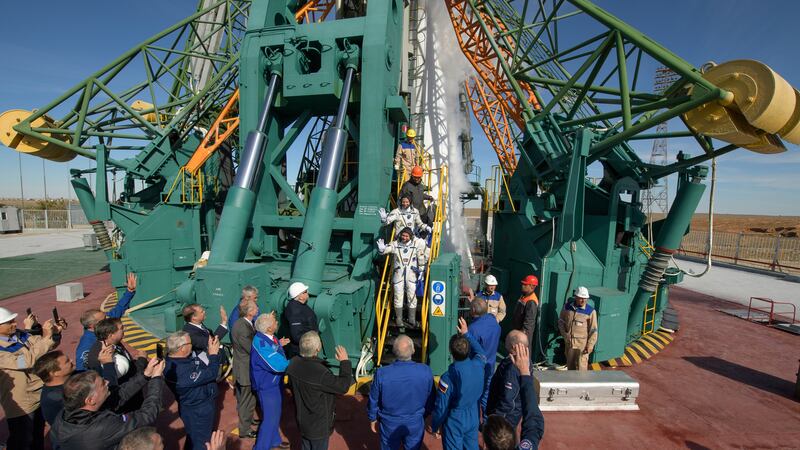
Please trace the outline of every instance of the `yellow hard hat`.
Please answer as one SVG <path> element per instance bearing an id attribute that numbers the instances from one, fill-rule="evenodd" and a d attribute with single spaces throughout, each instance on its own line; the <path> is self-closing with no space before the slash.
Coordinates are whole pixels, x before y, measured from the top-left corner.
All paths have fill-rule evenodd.
<path id="1" fill-rule="evenodd" d="M 416 133 L 414 129 L 410 128 L 406 130 L 406 137 L 409 138 L 415 138 L 417 134 Z"/>

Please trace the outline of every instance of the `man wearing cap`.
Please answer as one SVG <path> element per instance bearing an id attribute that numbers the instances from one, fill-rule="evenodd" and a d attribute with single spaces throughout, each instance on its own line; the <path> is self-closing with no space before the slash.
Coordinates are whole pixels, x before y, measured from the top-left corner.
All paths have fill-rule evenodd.
<path id="1" fill-rule="evenodd" d="M 406 136 L 407 140 L 402 142 L 398 145 L 394 161 L 394 167 L 400 177 L 402 171 L 404 175 L 408 176 L 417 162 L 416 147 L 414 140 L 416 137 L 416 133 L 414 129 L 408 128 L 406 132 Z"/>
<path id="2" fill-rule="evenodd" d="M 531 354 L 535 354 L 534 350 L 534 334 L 536 327 L 539 302 L 538 298 L 534 292 L 539 283 L 538 278 L 533 274 L 525 276 L 521 281 L 521 295 L 512 315 L 512 328 L 526 333 L 531 350 Z"/>
<path id="3" fill-rule="evenodd" d="M 503 296 L 497 290 L 498 283 L 496 277 L 492 275 L 487 275 L 484 280 L 484 289 L 475 294 L 470 287 L 470 300 L 477 298 L 481 298 L 487 302 L 488 312 L 494 316 L 499 324 L 506 315 L 506 305 Z"/>
<path id="4" fill-rule="evenodd" d="M 574 298 L 568 301 L 560 314 L 558 325 L 559 331 L 565 342 L 565 353 L 568 370 L 587 370 L 589 357 L 597 341 L 598 335 L 598 329 L 596 312 L 592 306 L 588 304 L 589 292 L 586 287 L 580 286 L 574 292 Z"/>
<path id="5" fill-rule="evenodd" d="M 426 253 L 427 245 L 422 239 L 415 237 L 411 228 L 406 227 L 399 234 L 396 240 L 387 245 L 380 238 L 377 242 L 378 251 L 382 254 L 394 254 L 394 260 L 392 280 L 394 295 L 395 320 L 398 327 L 403 328 L 404 326 L 402 319 L 403 315 L 404 297 L 408 304 L 408 323 L 412 328 L 416 328 L 416 309 L 417 305 L 416 288 L 418 275 L 424 272 L 427 261 Z"/>
<path id="6" fill-rule="evenodd" d="M 286 345 L 287 357 L 290 358 L 298 354 L 299 349 L 298 344 L 302 335 L 309 331 L 319 331 L 318 319 L 312 308 L 307 305 L 309 297 L 308 290 L 308 286 L 301 282 L 295 282 L 290 285 L 288 292 L 290 300 L 287 304 L 283 314 L 286 321 L 289 325 L 290 342 Z"/>
<path id="7" fill-rule="evenodd" d="M 425 192 L 425 187 L 422 183 L 423 171 L 422 167 L 418 166 L 414 166 L 411 172 L 411 178 L 402 185 L 400 192 L 400 198 L 407 195 L 410 196 L 413 207 L 419 211 L 422 221 L 429 225 L 433 224 L 427 207 L 423 204 L 425 200 L 434 201 L 434 198 Z"/>
<path id="8" fill-rule="evenodd" d="M 410 228 L 418 234 L 420 230 L 430 231 L 430 227 L 422 222 L 419 211 L 411 205 L 411 196 L 407 194 L 400 197 L 400 206 L 387 214 L 384 208 L 379 208 L 379 215 L 383 224 L 389 225 L 393 224 L 395 235 L 398 235 L 401 230 L 405 228 Z"/>
<path id="9" fill-rule="evenodd" d="M 44 420 L 40 410 L 40 398 L 43 381 L 32 373 L 32 369 L 37 359 L 56 346 L 53 337 L 54 333 L 60 333 L 61 327 L 55 325 L 51 318 L 42 325 L 42 336 L 33 336 L 25 331 L 17 331 L 16 314 L 0 306 L 0 403 L 5 413 L 9 431 L 9 436 L 6 444 L 9 449 L 43 449 Z M 34 315 L 28 315 L 23 322 L 26 329 L 31 329 L 36 322 Z"/>

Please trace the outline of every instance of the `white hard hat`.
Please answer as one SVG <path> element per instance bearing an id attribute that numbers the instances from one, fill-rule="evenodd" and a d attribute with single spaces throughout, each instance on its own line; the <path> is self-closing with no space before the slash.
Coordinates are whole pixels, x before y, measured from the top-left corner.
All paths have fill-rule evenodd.
<path id="1" fill-rule="evenodd" d="M 588 289 L 586 287 L 580 286 L 574 291 L 574 295 L 575 297 L 586 298 L 588 299 L 590 297 Z"/>
<path id="2" fill-rule="evenodd" d="M 9 322 L 13 320 L 17 317 L 18 313 L 13 313 L 7 309 L 2 307 L 0 307 L 0 324 L 3 324 Z"/>
<path id="3" fill-rule="evenodd" d="M 128 373 L 130 366 L 130 361 L 125 357 L 119 354 L 114 354 L 114 360 L 115 368 L 117 375 L 117 377 L 121 377 Z"/>
<path id="4" fill-rule="evenodd" d="M 498 284 L 496 277 L 492 275 L 487 275 L 484 279 L 484 283 L 488 286 L 497 286 Z"/>
<path id="5" fill-rule="evenodd" d="M 201 255 L 200 259 L 203 260 L 209 260 L 210 256 L 210 251 L 204 251 Z"/>
<path id="6" fill-rule="evenodd" d="M 295 282 L 290 285 L 288 292 L 290 298 L 293 299 L 309 289 L 308 286 L 301 282 Z"/>

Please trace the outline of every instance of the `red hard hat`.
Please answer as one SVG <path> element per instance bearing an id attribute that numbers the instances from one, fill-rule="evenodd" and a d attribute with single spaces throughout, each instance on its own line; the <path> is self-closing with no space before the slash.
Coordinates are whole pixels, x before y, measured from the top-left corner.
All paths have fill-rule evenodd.
<path id="1" fill-rule="evenodd" d="M 528 275 L 521 280 L 521 283 L 525 285 L 538 286 L 539 282 L 538 278 L 534 275 Z"/>
<path id="2" fill-rule="evenodd" d="M 422 177 L 423 175 L 423 169 L 419 166 L 414 166 L 413 169 L 412 167 L 411 176 L 416 177 Z"/>

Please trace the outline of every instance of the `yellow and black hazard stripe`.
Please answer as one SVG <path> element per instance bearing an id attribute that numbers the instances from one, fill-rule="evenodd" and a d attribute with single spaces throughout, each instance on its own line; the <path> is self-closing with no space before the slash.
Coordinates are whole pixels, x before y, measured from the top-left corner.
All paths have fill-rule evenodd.
<path id="1" fill-rule="evenodd" d="M 592 363 L 589 367 L 593 370 L 600 370 L 619 367 L 628 367 L 649 359 L 663 349 L 673 341 L 674 337 L 672 333 L 663 330 L 659 330 L 643 336 L 629 344 L 626 348 L 622 356 L 605 361 Z"/>
<path id="2" fill-rule="evenodd" d="M 155 336 L 151 333 L 143 328 L 130 317 L 126 315 L 121 318 L 125 330 L 123 341 L 124 342 L 135 349 L 144 353 L 149 357 L 154 357 L 156 352 L 156 347 L 158 343 L 163 341 Z M 118 299 L 116 293 L 112 293 L 106 298 L 101 306 L 102 311 L 108 311 L 116 305 Z"/>

